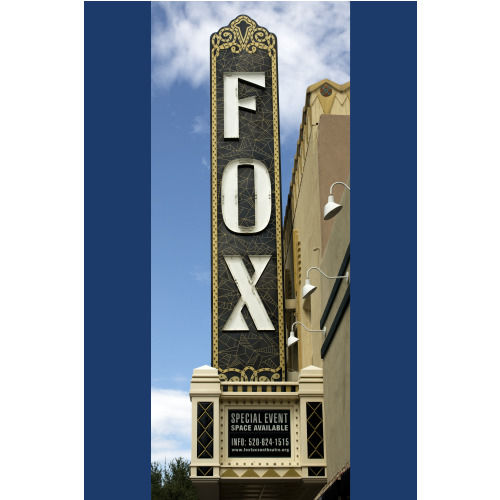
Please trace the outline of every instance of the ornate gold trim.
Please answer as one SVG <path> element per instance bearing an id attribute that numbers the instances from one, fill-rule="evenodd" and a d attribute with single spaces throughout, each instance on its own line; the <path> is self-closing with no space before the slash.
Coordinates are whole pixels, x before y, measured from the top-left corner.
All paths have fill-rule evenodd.
<path id="1" fill-rule="evenodd" d="M 257 373 L 263 371 L 275 372 L 276 380 L 281 376 L 277 373 L 281 370 L 283 381 L 286 381 L 285 366 L 284 298 L 283 293 L 283 275 L 281 221 L 280 156 L 278 96 L 277 62 L 276 37 L 247 16 L 241 15 L 212 35 L 211 64 L 211 164 L 212 218 L 212 360 L 214 368 L 219 368 L 218 359 L 218 268 L 217 264 L 218 256 L 217 219 L 217 129 L 216 62 L 221 50 L 230 50 L 234 53 L 245 51 L 249 53 L 254 53 L 259 49 L 266 50 L 271 59 L 273 106 L 274 164 L 275 180 L 276 243 L 277 262 L 277 274 L 279 333 L 280 363 L 279 368 L 256 370 L 252 367 L 246 367 L 245 370 L 250 369 Z M 223 373 L 229 370 L 219 370 L 221 380 L 227 380 Z M 257 380 L 253 374 L 250 380 Z M 234 371 L 242 373 L 239 369 Z"/>
<path id="2" fill-rule="evenodd" d="M 217 110 L 216 87 L 216 54 L 211 50 L 211 113 L 212 129 L 211 146 L 212 160 L 211 171 L 212 185 L 211 189 L 212 193 L 212 217 L 211 221 L 212 227 L 212 322 L 212 362 L 214 368 L 218 368 L 218 268 L 217 264 L 218 254 L 217 213 Z"/>
<path id="3" fill-rule="evenodd" d="M 256 370 L 253 366 L 248 366 L 241 370 L 235 368 L 223 369 L 218 368 L 219 370 L 219 377 L 221 381 L 238 382 L 268 382 L 269 378 L 265 376 L 259 376 L 260 373 L 265 372 L 272 372 L 275 374 L 271 376 L 271 381 L 278 381 L 280 378 L 280 374 L 281 366 L 275 369 L 268 368 L 264 368 Z M 240 377 L 233 376 L 232 378 L 228 380 L 225 374 L 230 371 L 240 373 Z M 253 372 L 249 380 L 246 372 L 249 370 Z"/>
<path id="4" fill-rule="evenodd" d="M 240 15 L 232 21 L 228 27 L 221 28 L 217 33 L 212 36 L 212 46 L 213 44 L 212 54 L 215 58 L 219 55 L 220 50 L 229 49 L 234 53 L 239 53 L 243 51 L 250 53 L 255 53 L 258 48 L 268 51 L 268 55 L 272 58 L 276 59 L 276 37 L 266 29 L 257 25 L 252 19 L 244 15 Z M 243 32 L 241 28 L 242 23 L 247 24 Z"/>
<path id="5" fill-rule="evenodd" d="M 280 367 L 282 368 L 283 380 L 286 380 L 285 367 L 285 350 L 284 313 L 283 280 L 282 241 L 281 225 L 282 223 L 281 210 L 281 194 L 280 171 L 280 156 L 279 125 L 278 94 L 277 59 L 276 49 L 271 56 L 272 62 L 273 109 L 274 152 L 275 191 L 276 221 L 276 238 L 277 258 L 278 280 L 279 334 L 280 356 Z"/>

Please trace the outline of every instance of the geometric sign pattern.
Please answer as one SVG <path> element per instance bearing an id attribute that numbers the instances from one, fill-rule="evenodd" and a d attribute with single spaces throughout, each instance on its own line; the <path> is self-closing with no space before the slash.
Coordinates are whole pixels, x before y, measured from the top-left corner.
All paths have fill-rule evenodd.
<path id="1" fill-rule="evenodd" d="M 197 475 L 198 477 L 203 476 L 213 476 L 213 467 L 198 467 L 197 470 Z"/>
<path id="2" fill-rule="evenodd" d="M 322 402 L 307 402 L 306 405 L 307 431 L 307 436 L 308 458 L 324 459 L 323 427 L 322 408 Z"/>
<path id="3" fill-rule="evenodd" d="M 325 474 L 325 468 L 323 467 L 308 467 L 308 476 L 324 476 Z"/>
<path id="4" fill-rule="evenodd" d="M 212 177 L 212 366 L 218 369 L 222 381 L 285 381 L 284 320 L 281 240 L 281 208 L 276 37 L 247 16 L 240 16 L 211 36 Z M 256 198 L 254 179 L 255 172 L 250 160 L 260 161 L 268 170 L 271 186 L 271 209 L 269 222 L 264 229 L 256 233 L 234 232 L 225 225 L 222 210 L 222 178 L 225 168 L 230 161 L 249 159 L 249 165 L 241 161 L 237 173 L 238 199 L 238 222 L 241 227 L 255 226 Z M 273 329 L 259 330 L 246 304 L 241 308 L 242 324 L 246 324 L 247 331 L 224 328 L 243 295 L 223 256 L 239 256 L 250 278 L 256 273 L 249 256 L 270 256 L 269 261 L 255 285 L 255 291 L 261 300 Z M 238 113 L 239 139 L 224 139 L 224 75 L 230 73 L 265 73 L 265 88 L 242 80 L 238 81 L 237 98 L 242 101 L 248 98 L 255 98 L 256 111 L 239 108 Z"/>
<path id="5" fill-rule="evenodd" d="M 197 458 L 213 458 L 213 439 L 214 433 L 213 406 L 213 402 L 199 402 L 197 406 Z"/>

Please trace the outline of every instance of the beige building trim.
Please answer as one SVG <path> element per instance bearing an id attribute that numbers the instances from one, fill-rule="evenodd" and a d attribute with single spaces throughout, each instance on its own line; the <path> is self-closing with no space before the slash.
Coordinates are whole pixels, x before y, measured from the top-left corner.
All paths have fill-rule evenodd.
<path id="1" fill-rule="evenodd" d="M 271 383 L 259 382 L 221 382 L 215 368 L 204 366 L 193 371 L 190 394 L 192 403 L 192 446 L 191 479 L 197 488 L 201 500 L 207 500 L 231 498 L 232 484 L 237 485 L 243 495 L 244 491 L 251 492 L 266 485 L 267 491 L 274 489 L 282 492 L 290 488 L 290 500 L 297 500 L 307 491 L 307 498 L 312 498 L 326 484 L 326 444 L 323 445 L 323 458 L 315 459 L 308 458 L 307 404 L 320 404 L 324 416 L 323 379 L 323 369 L 314 366 L 304 367 L 299 376 L 298 382 Z M 258 409 L 290 409 L 290 419 L 291 457 L 228 457 L 228 411 L 234 409 L 240 410 L 245 408 Z M 212 458 L 197 458 L 197 402 L 212 402 L 214 410 L 214 453 Z M 325 474 L 320 477 L 311 477 L 309 467 L 325 467 Z M 213 476 L 209 477 L 198 474 L 199 467 L 213 467 Z"/>

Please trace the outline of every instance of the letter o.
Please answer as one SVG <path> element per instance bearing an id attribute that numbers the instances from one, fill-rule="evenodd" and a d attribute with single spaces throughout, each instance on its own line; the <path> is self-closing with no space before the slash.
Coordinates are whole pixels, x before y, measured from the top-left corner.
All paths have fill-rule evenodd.
<path id="1" fill-rule="evenodd" d="M 221 187 L 221 202 L 223 219 L 225 224 L 228 229 L 236 233 L 257 233 L 265 229 L 269 223 L 271 215 L 271 179 L 267 168 L 262 162 L 252 159 L 239 159 L 231 161 L 227 164 L 223 171 Z M 253 166 L 254 172 L 255 200 L 255 225 L 247 227 L 239 226 L 238 209 L 238 165 L 246 165 Z"/>

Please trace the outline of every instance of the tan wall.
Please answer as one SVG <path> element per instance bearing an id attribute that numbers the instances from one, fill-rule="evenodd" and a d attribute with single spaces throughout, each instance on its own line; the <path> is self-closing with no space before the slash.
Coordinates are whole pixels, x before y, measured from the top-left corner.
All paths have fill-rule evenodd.
<path id="1" fill-rule="evenodd" d="M 327 444 L 328 481 L 332 480 L 345 465 L 350 462 L 350 306 L 348 305 L 333 339 L 323 360 L 324 377 L 325 423 L 325 437 Z M 338 274 L 350 241 L 350 192 L 345 188 L 340 202 L 343 206 L 342 211 L 334 218 L 331 232 L 320 267 L 330 276 Z M 330 311 L 325 324 L 328 333 L 346 291 L 348 285 L 343 279 Z M 322 296 L 322 308 L 325 308 L 335 281 L 326 279 L 321 282 Z M 350 274 L 350 264 L 347 269 Z M 350 185 L 349 178 L 347 184 Z"/>
<path id="2" fill-rule="evenodd" d="M 290 277 L 285 298 L 296 300 L 295 311 L 289 310 L 286 316 L 287 337 L 293 320 L 301 321 L 310 329 L 319 331 L 322 308 L 321 285 L 308 299 L 302 300 L 302 288 L 305 283 L 307 270 L 312 267 L 320 267 L 320 262 L 334 221 L 323 221 L 323 208 L 327 200 L 330 185 L 336 181 L 346 182 L 349 172 L 349 134 L 350 84 L 338 85 L 326 79 L 309 87 L 306 94 L 306 104 L 304 108 L 285 217 L 283 236 L 285 281 Z M 296 330 L 299 341 L 297 346 L 287 351 L 287 363 L 290 368 L 290 355 L 294 349 L 298 349 L 298 370 L 310 365 L 322 366 L 321 349 L 324 339 L 322 333 L 310 333 L 299 325 Z M 334 89 L 330 96 L 321 95 L 321 88 L 325 83 Z M 313 284 L 320 285 L 320 277 L 318 271 L 312 271 L 310 277 Z M 334 192 L 339 200 L 339 192 L 335 186 Z"/>
<path id="3" fill-rule="evenodd" d="M 306 109 L 296 161 L 285 221 L 284 240 L 287 244 L 285 267 L 291 277 L 289 290 L 296 298 L 296 317 L 312 329 L 319 329 L 321 317 L 336 281 L 320 277 L 319 271 L 310 271 L 311 283 L 319 287 L 309 299 L 303 300 L 301 296 L 307 270 L 314 266 L 320 267 L 328 276 L 337 276 L 350 241 L 350 191 L 341 185 L 334 186 L 333 193 L 336 202 L 344 205 L 342 210 L 334 219 L 323 221 L 323 208 L 328 199 L 329 189 L 334 182 L 343 182 L 350 186 L 350 116 L 346 113 L 339 115 L 325 114 L 318 96 L 308 95 L 306 102 L 310 107 Z M 321 333 L 309 333 L 299 326 L 298 333 L 299 369 L 309 365 L 322 366 L 324 370 L 325 412 L 325 434 L 328 482 L 332 480 L 350 461 L 350 307 L 348 306 L 324 359 L 320 359 L 324 338 Z M 328 332 L 347 288 L 347 283 L 343 280 L 328 316 L 325 325 Z M 293 229 L 298 237 L 298 246 L 294 253 Z"/>
<path id="4" fill-rule="evenodd" d="M 350 115 L 321 115 L 320 118 L 318 136 L 318 145 L 319 189 L 318 206 L 322 215 L 324 206 L 328 199 L 329 191 L 330 186 L 335 182 L 343 182 L 349 185 L 348 181 L 350 170 Z M 322 220 L 321 225 L 321 235 L 322 243 L 321 254 L 323 255 L 326 246 L 328 242 L 331 230 L 334 222 L 334 218 L 327 221 Z M 333 187 L 332 193 L 337 203 L 345 189 L 341 184 Z"/>
<path id="5" fill-rule="evenodd" d="M 311 135 L 305 161 L 304 171 L 300 185 L 300 190 L 296 206 L 294 222 L 294 229 L 297 229 L 300 242 L 300 265 L 297 295 L 297 319 L 304 323 L 309 329 L 319 329 L 319 318 L 317 313 L 320 307 L 320 293 L 315 293 L 303 301 L 302 296 L 302 288 L 304 284 L 307 270 L 313 266 L 319 266 L 320 260 L 321 238 L 321 226 L 319 209 L 317 205 L 318 191 L 318 151 L 317 142 L 318 126 L 314 124 L 311 128 Z M 320 352 L 323 339 L 320 333 L 310 333 L 299 325 L 297 329 L 300 353 L 299 358 L 301 364 L 300 368 L 311 365 L 322 367 Z"/>

